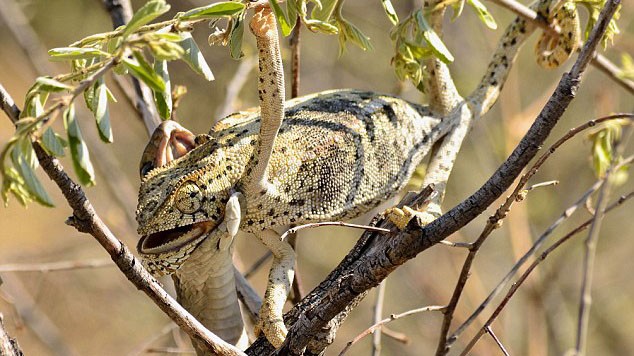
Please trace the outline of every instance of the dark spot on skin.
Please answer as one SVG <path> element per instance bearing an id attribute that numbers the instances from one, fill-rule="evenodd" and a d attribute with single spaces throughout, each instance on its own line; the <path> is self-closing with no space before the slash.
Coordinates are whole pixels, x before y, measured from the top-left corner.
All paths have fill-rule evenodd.
<path id="1" fill-rule="evenodd" d="M 221 214 L 221 210 L 218 206 L 216 209 L 216 213 L 219 214 Z"/>
<path id="2" fill-rule="evenodd" d="M 213 196 L 210 198 L 211 202 L 215 202 L 217 200 L 216 196 Z"/>
<path id="3" fill-rule="evenodd" d="M 264 208 L 263 207 L 263 204 L 259 203 L 261 204 L 258 204 L 257 208 L 260 209 Z"/>
<path id="4" fill-rule="evenodd" d="M 254 221 L 250 219 L 250 220 L 247 221 L 247 223 L 250 227 L 251 226 L 254 224 Z"/>
<path id="5" fill-rule="evenodd" d="M 297 220 L 295 218 L 291 218 L 290 221 L 290 222 L 294 222 Z"/>
<path id="6" fill-rule="evenodd" d="M 271 209 L 268 213 L 269 216 L 273 216 L 274 214 L 274 209 Z"/>
<path id="7" fill-rule="evenodd" d="M 264 220 L 262 218 L 260 221 L 259 219 L 259 224 L 264 224 Z"/>

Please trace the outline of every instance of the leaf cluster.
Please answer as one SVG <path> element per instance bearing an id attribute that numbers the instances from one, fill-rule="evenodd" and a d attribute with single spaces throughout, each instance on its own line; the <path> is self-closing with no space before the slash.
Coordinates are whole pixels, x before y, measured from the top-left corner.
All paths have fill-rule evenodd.
<path id="1" fill-rule="evenodd" d="M 71 72 L 54 77 L 39 77 L 27 93 L 23 111 L 16 125 L 16 132 L 0 154 L 0 172 L 2 176 L 2 197 L 6 204 L 11 194 L 22 204 L 34 201 L 50 207 L 53 203 L 35 174 L 38 164 L 31 143 L 37 140 L 50 155 L 62 157 L 68 148 L 78 180 L 85 185 L 95 184 L 95 174 L 75 109 L 75 100 L 82 95 L 86 106 L 93 114 L 97 130 L 102 141 L 109 143 L 113 141 L 108 104 L 117 100 L 107 86 L 104 75 L 111 70 L 120 75 L 131 74 L 147 85 L 153 91 L 156 106 L 162 119 L 170 119 L 172 112 L 172 96 L 167 61 L 183 60 L 196 72 L 208 80 L 213 80 L 214 76 L 190 33 L 194 23 L 226 17 L 233 18 L 244 16 L 246 5 L 241 2 L 220 2 L 180 13 L 170 20 L 149 24 L 171 8 L 164 0 L 150 0 L 136 12 L 128 24 L 113 31 L 89 36 L 66 47 L 52 49 L 48 52 L 51 60 L 68 62 Z M 54 132 L 50 126 L 62 114 L 67 139 Z"/>

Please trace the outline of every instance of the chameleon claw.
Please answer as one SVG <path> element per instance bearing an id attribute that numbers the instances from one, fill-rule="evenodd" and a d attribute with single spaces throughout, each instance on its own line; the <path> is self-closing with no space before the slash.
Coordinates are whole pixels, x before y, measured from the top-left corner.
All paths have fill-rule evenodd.
<path id="1" fill-rule="evenodd" d="M 222 237 L 219 242 L 219 246 L 220 250 L 226 250 L 230 247 L 234 237 L 237 235 L 241 221 L 241 206 L 239 201 L 242 194 L 238 192 L 232 194 L 227 202 L 225 209 L 225 216 L 223 221 L 219 226 L 222 230 L 226 230 L 228 234 Z"/>
<path id="2" fill-rule="evenodd" d="M 423 226 L 428 224 L 437 218 L 439 214 L 437 214 L 434 212 L 422 211 L 418 211 L 411 208 L 407 206 L 403 206 L 403 208 L 393 207 L 388 209 L 384 211 L 384 216 L 392 222 L 399 230 L 403 230 L 409 223 L 411 219 L 415 217 L 419 219 L 419 223 Z"/>

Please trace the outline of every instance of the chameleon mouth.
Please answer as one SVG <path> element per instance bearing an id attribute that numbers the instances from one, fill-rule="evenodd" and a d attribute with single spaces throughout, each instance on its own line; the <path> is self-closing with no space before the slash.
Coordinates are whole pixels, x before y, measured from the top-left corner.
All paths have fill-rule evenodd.
<path id="1" fill-rule="evenodd" d="M 184 246 L 197 240 L 202 241 L 206 234 L 212 230 L 214 223 L 207 221 L 184 226 L 169 230 L 162 231 L 148 235 L 142 236 L 137 245 L 137 251 L 142 254 L 158 254 L 177 250 Z"/>

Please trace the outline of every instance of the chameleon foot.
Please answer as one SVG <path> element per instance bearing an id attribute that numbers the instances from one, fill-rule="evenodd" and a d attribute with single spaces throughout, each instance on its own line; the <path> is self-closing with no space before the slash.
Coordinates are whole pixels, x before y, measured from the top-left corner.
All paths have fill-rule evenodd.
<path id="1" fill-rule="evenodd" d="M 412 218 L 417 217 L 421 225 L 425 225 L 428 224 L 437 218 L 439 214 L 435 214 L 427 211 L 418 211 L 411 208 L 405 205 L 402 209 L 397 207 L 390 208 L 384 211 L 384 215 L 400 230 L 402 230 L 408 225 Z"/>
<path id="2" fill-rule="evenodd" d="M 288 333 L 288 331 L 282 319 L 275 319 L 274 314 L 269 305 L 265 302 L 262 306 L 259 313 L 260 318 L 254 328 L 254 333 L 257 337 L 262 332 L 270 343 L 277 349 L 281 347 Z"/>

